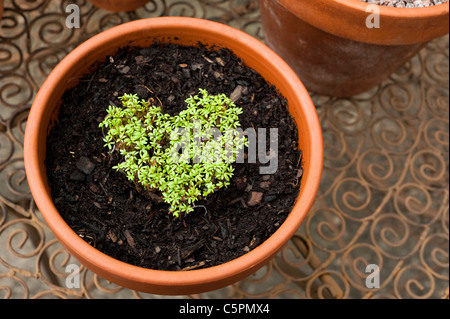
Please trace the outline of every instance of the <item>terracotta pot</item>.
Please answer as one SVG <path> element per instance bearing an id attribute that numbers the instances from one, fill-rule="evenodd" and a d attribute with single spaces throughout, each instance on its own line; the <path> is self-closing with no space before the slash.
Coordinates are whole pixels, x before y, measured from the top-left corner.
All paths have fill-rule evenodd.
<path id="1" fill-rule="evenodd" d="M 193 18 L 176 18 L 167 17 L 140 20 L 117 26 L 90 39 L 71 52 L 56 66 L 38 92 L 31 109 L 26 128 L 24 148 L 25 166 L 29 185 L 33 196 L 40 211 L 54 234 L 72 255 L 88 268 L 102 277 L 123 286 L 139 291 L 158 294 L 190 294 L 213 290 L 226 286 L 247 277 L 265 264 L 280 250 L 296 231 L 306 216 L 315 198 L 321 178 L 323 162 L 323 144 L 321 128 L 315 108 L 306 90 L 296 75 L 282 59 L 261 42 L 238 30 L 222 24 Z M 89 71 L 89 65 L 116 53 L 120 47 L 127 45 L 134 46 L 150 46 L 156 39 L 183 45 L 196 45 L 198 41 L 219 47 L 227 47 L 244 60 L 245 64 L 258 72 L 269 82 L 275 85 L 288 100 L 290 113 L 294 117 L 299 130 L 299 147 L 303 150 L 304 173 L 301 184 L 300 194 L 294 208 L 280 228 L 265 242 L 250 252 L 241 257 L 221 265 L 204 269 L 180 272 L 150 270 L 133 266 L 109 257 L 86 243 L 67 225 L 53 204 L 47 180 L 45 163 L 46 149 L 46 139 L 51 123 L 57 119 L 59 103 L 65 90 L 76 85 L 78 78 Z"/>
<path id="2" fill-rule="evenodd" d="M 148 2 L 151 0 L 87 0 L 95 6 L 99 8 L 114 12 L 123 12 L 132 11 L 137 9 L 143 6 Z"/>
<path id="3" fill-rule="evenodd" d="M 449 33 L 449 3 L 425 8 L 397 8 L 382 6 L 376 6 L 379 10 L 379 28 L 368 28 L 365 21 L 376 22 L 370 16 L 374 11 L 365 12 L 370 4 L 357 0 L 260 0 L 261 13 L 264 31 L 268 45 L 274 49 L 296 72 L 308 90 L 321 94 L 342 97 L 348 97 L 365 91 L 381 82 L 405 63 L 431 40 Z"/>

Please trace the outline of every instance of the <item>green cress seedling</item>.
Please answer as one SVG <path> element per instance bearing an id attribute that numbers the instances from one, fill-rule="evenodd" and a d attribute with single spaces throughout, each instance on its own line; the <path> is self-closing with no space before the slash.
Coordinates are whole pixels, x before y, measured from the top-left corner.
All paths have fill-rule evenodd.
<path id="1" fill-rule="evenodd" d="M 200 94 L 186 99 L 187 109 L 174 116 L 162 113 L 160 107 L 152 106 L 145 100 L 139 100 L 138 95 L 126 94 L 120 97 L 123 107 L 109 106 L 106 117 L 99 127 L 108 130 L 104 138 L 105 145 L 111 152 L 119 151 L 124 160 L 113 169 L 124 172 L 129 180 L 150 192 L 160 191 L 165 202 L 170 205 L 170 211 L 175 217 L 192 212 L 195 206 L 195 202 L 221 188 L 229 186 L 234 170 L 232 163 L 236 162 L 237 154 L 248 142 L 244 136 L 240 136 L 236 129 L 240 127 L 238 116 L 242 113 L 242 109 L 238 107 L 224 94 L 212 96 L 205 90 L 200 89 Z"/>

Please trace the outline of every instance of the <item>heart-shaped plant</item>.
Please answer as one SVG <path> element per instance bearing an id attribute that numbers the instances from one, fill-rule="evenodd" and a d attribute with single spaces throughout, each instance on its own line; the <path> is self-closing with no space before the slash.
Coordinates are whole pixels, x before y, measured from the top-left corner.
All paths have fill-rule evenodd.
<path id="1" fill-rule="evenodd" d="M 238 154 L 249 141 L 239 132 L 240 125 L 238 117 L 243 112 L 224 94 L 212 96 L 205 90 L 200 89 L 200 94 L 186 99 L 187 109 L 182 111 L 176 116 L 162 113 L 161 107 L 151 106 L 146 100 L 139 100 L 137 95 L 125 94 L 121 97 L 122 107 L 110 105 L 107 111 L 107 115 L 99 127 L 108 129 L 104 141 L 111 152 L 119 151 L 125 160 L 113 168 L 125 173 L 129 180 L 151 192 L 160 191 L 165 202 L 170 205 L 170 212 L 177 218 L 181 213 L 188 214 L 194 210 L 195 202 L 221 188 L 229 186 L 234 170 L 232 163 L 236 162 Z"/>

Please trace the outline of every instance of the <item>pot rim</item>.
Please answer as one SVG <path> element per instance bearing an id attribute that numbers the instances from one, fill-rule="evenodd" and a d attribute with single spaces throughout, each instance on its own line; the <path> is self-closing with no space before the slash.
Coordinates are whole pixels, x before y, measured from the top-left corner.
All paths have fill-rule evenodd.
<path id="1" fill-rule="evenodd" d="M 24 150 L 25 168 L 30 189 L 37 205 L 53 233 L 72 255 L 88 268 L 107 279 L 129 288 L 141 291 L 162 294 L 183 294 L 187 291 L 206 291 L 201 285 L 212 283 L 219 284 L 238 276 L 244 271 L 255 268 L 261 260 L 267 260 L 280 250 L 285 243 L 291 238 L 303 221 L 312 205 L 318 190 L 323 166 L 323 143 L 321 127 L 314 105 L 306 89 L 292 70 L 279 56 L 261 42 L 241 31 L 219 23 L 195 18 L 161 17 L 133 21 L 114 27 L 91 38 L 69 53 L 54 69 L 39 90 L 29 114 L 25 133 Z M 78 61 L 80 56 L 86 56 L 103 44 L 116 39 L 125 34 L 148 31 L 160 28 L 170 28 L 174 30 L 189 28 L 193 28 L 201 32 L 213 32 L 233 42 L 236 47 L 242 46 L 267 62 L 269 67 L 273 68 L 287 80 L 286 86 L 297 91 L 296 97 L 303 110 L 305 129 L 315 138 L 306 152 L 310 152 L 312 158 L 310 171 L 306 172 L 301 184 L 303 187 L 294 207 L 286 220 L 270 238 L 251 251 L 238 258 L 223 264 L 203 269 L 187 271 L 167 271 L 148 269 L 131 265 L 108 256 L 87 243 L 76 234 L 63 219 L 54 205 L 49 190 L 44 165 L 39 158 L 45 158 L 45 152 L 38 147 L 41 134 L 47 134 L 47 126 L 43 129 L 46 106 L 51 99 L 53 88 L 64 80 L 64 76 L 72 65 Z M 268 256 L 267 251 L 272 253 Z"/>
<path id="2" fill-rule="evenodd" d="M 402 45 L 422 43 L 446 35 L 449 31 L 449 3 L 419 8 L 401 8 L 378 5 L 367 3 L 360 0 L 275 0 L 283 7 L 306 22 L 324 31 L 338 36 L 356 41 L 382 45 Z M 365 10 L 374 5 L 380 10 L 380 28 L 369 29 L 366 25 L 366 20 L 372 12 Z"/>

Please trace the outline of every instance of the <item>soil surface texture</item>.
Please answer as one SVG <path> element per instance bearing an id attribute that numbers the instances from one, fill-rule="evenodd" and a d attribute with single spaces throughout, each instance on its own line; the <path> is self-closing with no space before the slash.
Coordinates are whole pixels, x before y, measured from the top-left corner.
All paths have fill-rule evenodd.
<path id="1" fill-rule="evenodd" d="M 245 66 L 242 61 L 227 49 L 184 46 L 156 44 L 148 48 L 121 48 L 117 54 L 94 66 L 93 72 L 84 76 L 76 87 L 66 91 L 63 97 L 58 122 L 51 131 L 47 143 L 47 174 L 55 205 L 67 223 L 81 238 L 107 255 L 127 263 L 146 268 L 177 271 L 203 268 L 221 264 L 247 253 L 268 239 L 283 223 L 295 203 L 300 188 L 302 173 L 301 152 L 298 148 L 298 135 L 296 126 L 287 109 L 287 101 L 255 71 Z M 235 173 L 230 186 L 219 190 L 198 202 L 194 212 L 177 220 L 169 214 L 169 206 L 162 201 L 161 194 L 144 192 L 128 181 L 124 174 L 111 168 L 123 160 L 117 152 L 110 153 L 104 146 L 102 129 L 98 127 L 106 115 L 106 109 L 110 103 L 121 105 L 118 97 L 126 93 L 135 93 L 174 116 L 186 107 L 185 99 L 198 93 L 200 87 L 212 94 L 226 93 L 245 111 L 240 117 L 241 128 L 246 129 L 267 128 L 266 149 L 272 155 L 278 155 L 278 171 L 272 175 L 260 175 L 259 168 L 269 164 L 253 163 L 234 164 Z M 278 128 L 279 142 L 277 152 L 269 151 L 269 128 Z"/>
<path id="2" fill-rule="evenodd" d="M 371 4 L 374 4 L 392 7 L 407 8 L 416 8 L 427 7 L 431 6 L 438 5 L 449 2 L 449 0 L 360 0 Z"/>

